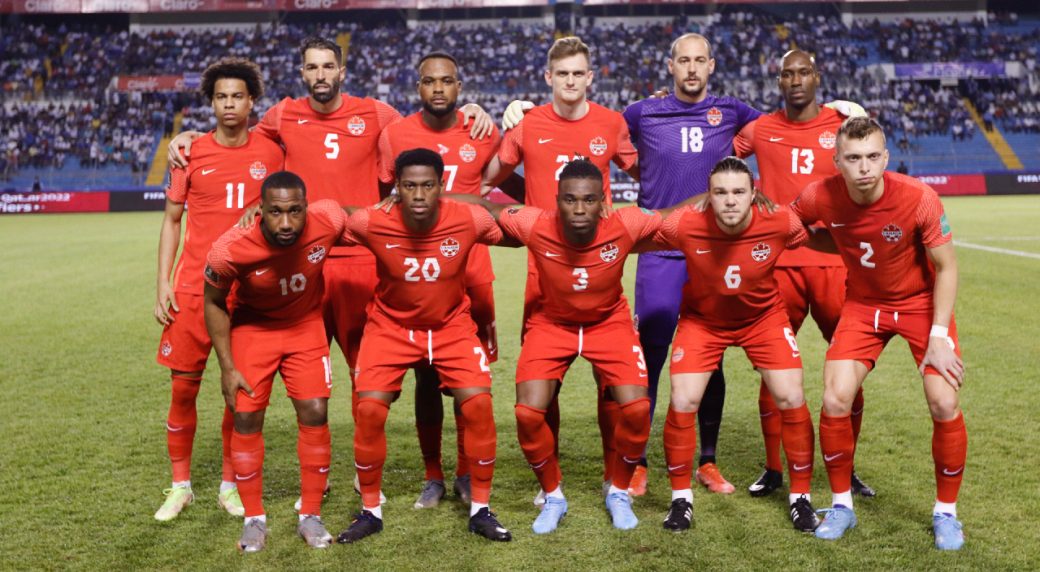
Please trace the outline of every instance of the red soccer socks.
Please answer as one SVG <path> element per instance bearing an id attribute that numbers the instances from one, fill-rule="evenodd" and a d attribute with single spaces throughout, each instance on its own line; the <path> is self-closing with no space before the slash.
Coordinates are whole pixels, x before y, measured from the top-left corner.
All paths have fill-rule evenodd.
<path id="1" fill-rule="evenodd" d="M 694 457 L 697 442 L 696 433 L 696 412 L 679 412 L 669 407 L 666 418 L 663 437 L 665 457 L 672 490 L 685 490 L 691 488 Z"/>
<path id="2" fill-rule="evenodd" d="M 318 426 L 299 425 L 297 449 L 300 466 L 301 484 L 301 505 L 300 514 L 320 515 L 322 498 L 328 479 L 328 474 L 331 461 L 331 445 L 330 434 L 328 424 Z"/>

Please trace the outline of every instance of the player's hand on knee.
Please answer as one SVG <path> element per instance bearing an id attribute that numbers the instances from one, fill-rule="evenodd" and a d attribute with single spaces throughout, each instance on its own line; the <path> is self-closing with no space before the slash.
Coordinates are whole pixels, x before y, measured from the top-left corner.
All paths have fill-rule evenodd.
<path id="1" fill-rule="evenodd" d="M 203 135 L 203 133 L 194 131 L 186 131 L 179 134 L 171 140 L 168 146 L 168 160 L 172 167 L 186 168 L 188 163 L 187 158 L 190 157 L 190 149 L 193 141 Z M 183 147 L 183 154 L 180 152 Z"/>
<path id="2" fill-rule="evenodd" d="M 156 305 L 154 311 L 155 317 L 160 324 L 164 326 L 172 324 L 175 319 L 171 312 L 179 312 L 179 308 L 176 301 L 176 297 L 172 287 L 167 283 L 159 285 Z"/>
<path id="3" fill-rule="evenodd" d="M 252 398 L 253 396 L 253 389 L 237 369 L 232 369 L 228 370 L 222 370 L 221 377 L 222 392 L 228 407 L 234 414 L 235 411 L 235 402 L 238 391 L 243 391 Z"/>
<path id="4" fill-rule="evenodd" d="M 526 113 L 536 106 L 533 102 L 521 100 L 513 100 L 507 107 L 502 116 L 502 125 L 503 131 L 508 131 L 520 123 Z"/>
<path id="5" fill-rule="evenodd" d="M 261 209 L 260 205 L 256 204 L 246 208 L 244 211 L 242 216 L 237 223 L 238 228 L 248 229 L 253 227 L 256 222 L 256 218 Z"/>
<path id="6" fill-rule="evenodd" d="M 924 375 L 927 366 L 932 366 L 955 390 L 959 390 L 963 384 L 964 372 L 963 360 L 954 352 L 952 339 L 948 338 L 930 337 L 928 348 L 919 368 L 920 373 Z"/>
<path id="7" fill-rule="evenodd" d="M 494 128 L 493 121 L 488 113 L 480 106 L 474 103 L 470 103 L 461 107 L 460 110 L 463 114 L 463 128 L 472 123 L 470 131 L 470 135 L 472 139 L 482 139 L 491 135 Z"/>

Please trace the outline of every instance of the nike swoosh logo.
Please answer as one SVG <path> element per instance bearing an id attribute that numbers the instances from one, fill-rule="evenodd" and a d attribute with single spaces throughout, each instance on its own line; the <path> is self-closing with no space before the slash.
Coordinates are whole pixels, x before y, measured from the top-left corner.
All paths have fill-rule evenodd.
<path id="1" fill-rule="evenodd" d="M 385 245 L 386 249 L 390 249 L 397 248 L 401 246 L 400 244 L 396 244 L 386 243 Z"/>
<path id="2" fill-rule="evenodd" d="M 235 474 L 236 480 L 247 480 L 255 476 L 259 472 L 255 471 L 254 472 L 244 476 L 237 474 L 238 473 Z"/>
<path id="3" fill-rule="evenodd" d="M 559 257 L 562 255 L 561 254 L 549 252 L 550 251 L 545 251 L 545 256 L 549 258 Z"/>
<path id="4" fill-rule="evenodd" d="M 640 378 L 646 378 L 647 376 L 647 374 L 645 373 L 639 373 L 638 376 Z"/>
<path id="5" fill-rule="evenodd" d="M 308 122 L 310 120 L 304 119 L 298 119 L 298 125 L 302 125 Z"/>
<path id="6" fill-rule="evenodd" d="M 706 250 L 697 249 L 696 252 L 697 255 L 709 253 L 712 251 L 710 249 Z"/>
<path id="7" fill-rule="evenodd" d="M 767 411 L 769 412 L 761 413 L 760 414 L 760 418 L 764 418 L 772 415 L 774 413 L 771 411 Z"/>
<path id="8" fill-rule="evenodd" d="M 831 225 L 831 227 L 835 227 L 835 228 L 839 227 L 843 227 L 847 225 L 844 223 L 836 223 L 832 222 Z"/>
<path id="9" fill-rule="evenodd" d="M 544 139 L 539 138 L 538 143 L 541 144 L 547 143 L 552 141 L 553 139 L 554 138 Z"/>
<path id="10" fill-rule="evenodd" d="M 952 472 L 947 469 L 943 468 L 943 474 L 949 476 L 955 476 L 961 473 L 964 469 L 964 467 L 963 466 L 958 469 L 957 470 Z"/>
<path id="11" fill-rule="evenodd" d="M 547 464 L 548 460 L 547 458 L 546 460 L 544 460 L 540 463 L 536 465 L 531 465 L 529 466 L 533 469 L 538 469 L 542 467 Z"/>
<path id="12" fill-rule="evenodd" d="M 269 268 L 264 268 L 266 269 L 257 270 L 255 271 L 255 275 L 258 276 L 262 275 L 270 270 Z"/>
<path id="13" fill-rule="evenodd" d="M 684 467 L 686 465 L 684 464 L 674 466 L 668 465 L 667 470 L 670 472 L 675 471 Z"/>
<path id="14" fill-rule="evenodd" d="M 836 453 L 838 454 L 830 455 L 824 455 L 824 458 L 825 462 L 830 462 L 842 456 L 844 454 L 842 453 Z"/>
<path id="15" fill-rule="evenodd" d="M 811 467 L 811 464 L 802 465 L 794 464 L 792 468 L 795 471 L 801 471 L 807 469 Z"/>
<path id="16" fill-rule="evenodd" d="M 319 473 L 320 473 L 324 474 L 329 472 L 329 467 L 322 467 L 320 468 L 319 469 Z"/>
<path id="17" fill-rule="evenodd" d="M 630 464 L 635 464 L 639 462 L 639 458 L 634 459 L 630 459 L 626 456 L 622 456 L 624 462 Z"/>
<path id="18" fill-rule="evenodd" d="M 497 459 L 493 458 L 489 460 L 478 460 L 478 464 L 482 466 L 487 466 L 495 463 L 496 460 Z"/>
<path id="19" fill-rule="evenodd" d="M 216 171 L 216 169 L 202 169 L 201 174 L 204 176 L 212 173 Z"/>
<path id="20" fill-rule="evenodd" d="M 781 137 L 770 137 L 769 140 L 769 142 L 778 142 L 783 140 L 785 138 Z"/>
<path id="21" fill-rule="evenodd" d="M 373 465 L 360 465 L 356 463 L 355 464 L 356 469 L 364 471 L 370 470 L 375 466 Z"/>
<path id="22" fill-rule="evenodd" d="M 167 421 L 166 425 L 166 429 L 171 432 L 178 432 L 183 430 L 184 428 L 183 427 L 177 428 L 172 427 Z"/>

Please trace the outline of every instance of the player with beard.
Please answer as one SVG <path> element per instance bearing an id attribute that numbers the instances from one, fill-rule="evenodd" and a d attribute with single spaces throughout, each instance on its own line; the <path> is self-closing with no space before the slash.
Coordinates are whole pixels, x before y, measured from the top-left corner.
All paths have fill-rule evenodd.
<path id="1" fill-rule="evenodd" d="M 458 96 L 462 89 L 457 62 L 451 55 L 443 52 L 431 52 L 421 58 L 417 66 L 419 78 L 417 86 L 423 109 L 384 129 L 380 136 L 381 182 L 391 185 L 394 181 L 394 161 L 402 151 L 414 148 L 426 148 L 439 153 L 444 161 L 444 193 L 480 196 L 483 170 L 498 150 L 500 139 L 496 129 L 489 138 L 472 140 L 463 115 L 456 109 Z M 415 508 L 433 508 L 446 493 L 441 456 L 441 445 L 443 418 L 439 379 L 435 369 L 430 367 L 416 367 L 415 408 L 416 427 L 425 467 L 425 481 L 419 497 L 414 504 Z M 477 327 L 477 333 L 490 363 L 497 361 L 498 354 L 493 291 L 492 283 L 495 278 L 487 245 L 476 244 L 470 254 L 466 272 L 466 290 L 471 302 L 470 312 Z M 463 503 L 470 503 L 470 479 L 467 458 L 464 450 L 465 432 L 462 413 L 456 409 L 457 451 L 454 491 Z"/>
<path id="2" fill-rule="evenodd" d="M 733 142 L 738 155 L 744 157 L 754 154 L 758 160 L 762 191 L 778 204 L 790 204 L 807 185 L 838 173 L 834 160 L 836 135 L 846 115 L 817 102 L 816 92 L 821 79 L 814 57 L 802 50 L 790 50 L 781 59 L 777 84 L 784 101 L 784 109 L 763 116 L 745 126 Z M 830 341 L 838 322 L 845 297 L 846 270 L 840 256 L 803 247 L 784 251 L 779 260 L 775 273 L 793 330 L 797 334 L 806 317 L 811 314 L 825 340 Z M 766 451 L 766 464 L 762 476 L 747 488 L 752 496 L 766 496 L 783 484 L 780 452 L 782 418 L 764 382 L 760 387 L 759 410 Z M 862 422 L 863 392 L 861 387 L 852 406 L 851 417 L 854 437 L 857 442 Z M 877 493 L 852 472 L 852 491 L 869 498 Z"/>

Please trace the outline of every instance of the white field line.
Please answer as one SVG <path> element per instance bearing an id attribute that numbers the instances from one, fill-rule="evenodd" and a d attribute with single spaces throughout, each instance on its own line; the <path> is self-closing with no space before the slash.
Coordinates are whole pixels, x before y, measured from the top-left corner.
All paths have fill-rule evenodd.
<path id="1" fill-rule="evenodd" d="M 1007 249 L 976 244 L 958 240 L 954 240 L 954 244 L 959 247 L 1015 256 L 1040 260 L 1040 254 L 1036 253 Z"/>

